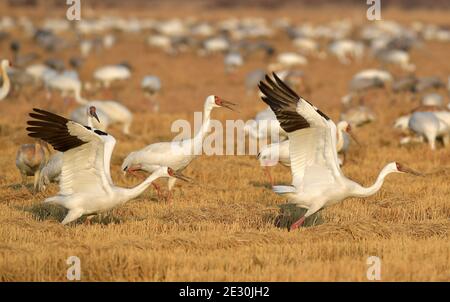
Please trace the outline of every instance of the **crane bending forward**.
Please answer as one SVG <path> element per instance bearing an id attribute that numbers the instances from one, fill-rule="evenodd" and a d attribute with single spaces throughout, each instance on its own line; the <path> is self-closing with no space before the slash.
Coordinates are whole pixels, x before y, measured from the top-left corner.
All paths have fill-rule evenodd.
<path id="1" fill-rule="evenodd" d="M 262 99 L 273 110 L 283 129 L 287 132 L 290 142 L 289 151 L 291 162 L 292 186 L 274 186 L 273 191 L 288 198 L 288 202 L 293 203 L 300 207 L 308 209 L 305 215 L 291 225 L 290 230 L 298 228 L 306 218 L 323 208 L 337 203 L 349 197 L 365 197 L 375 194 L 381 187 L 387 174 L 397 172 L 404 172 L 418 175 L 420 174 L 395 162 L 388 163 L 381 171 L 375 183 L 369 187 L 364 187 L 346 177 L 342 172 L 339 165 L 336 147 L 337 132 L 335 123 L 326 115 L 310 103 L 299 96 L 273 72 L 274 81 L 267 74 L 265 78 L 267 83 L 260 81 L 259 88 L 263 94 Z"/>

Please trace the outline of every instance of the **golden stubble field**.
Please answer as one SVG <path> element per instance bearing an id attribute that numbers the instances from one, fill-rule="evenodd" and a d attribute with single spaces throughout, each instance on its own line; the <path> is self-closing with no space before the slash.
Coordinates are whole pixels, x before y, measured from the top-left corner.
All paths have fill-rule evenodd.
<path id="1" fill-rule="evenodd" d="M 28 92 L 29 98 L 11 98 L 0 105 L 0 281 L 66 281 L 67 257 L 76 255 L 81 259 L 82 281 L 349 281 L 366 281 L 367 257 L 376 256 L 381 257 L 381 277 L 383 281 L 450 281 L 450 161 L 449 150 L 441 147 L 433 153 L 426 144 L 400 148 L 398 143 L 399 135 L 392 130 L 393 119 L 417 105 L 406 97 L 381 90 L 372 92 L 365 98 L 378 116 L 378 121 L 354 130 L 363 146 L 352 145 L 344 170 L 347 175 L 365 185 L 371 184 L 386 163 L 396 160 L 425 173 L 425 178 L 397 174 L 389 176 L 380 192 L 367 199 L 350 199 L 322 211 L 323 224 L 293 232 L 275 227 L 273 223 L 283 199 L 273 193 L 257 160 L 251 156 L 200 156 L 185 170 L 185 174 L 195 179 L 197 184 L 177 183 L 172 204 L 159 200 L 151 187 L 140 197 L 94 221 L 91 225 L 80 223 L 63 226 L 59 223 L 65 213 L 56 208 L 41 206 L 42 200 L 58 191 L 54 184 L 46 193 L 33 194 L 18 185 L 20 177 L 14 163 L 16 151 L 20 144 L 31 142 L 24 129 L 28 112 L 34 107 L 46 108 L 67 116 L 75 105 L 65 108 L 59 98 L 48 104 L 42 92 Z M 246 73 L 255 68 L 267 66 L 263 56 L 255 56 L 234 75 L 224 75 L 222 55 L 203 58 L 189 52 L 173 57 L 145 47 L 144 36 L 120 36 L 118 43 L 111 51 L 89 57 L 81 73 L 82 79 L 90 79 L 93 69 L 98 66 L 127 60 L 135 67 L 131 81 L 119 92 L 118 98 L 134 112 L 133 137 L 128 139 L 115 126 L 109 130 L 118 140 L 112 160 L 112 176 L 117 185 L 132 186 L 141 180 L 121 175 L 120 165 L 126 154 L 153 142 L 171 139 L 175 134 L 170 132 L 171 122 L 180 118 L 192 121 L 194 111 L 201 111 L 205 97 L 211 93 L 240 104 L 240 114 L 222 109 L 213 112 L 213 119 L 249 119 L 265 105 L 254 95 L 246 95 L 243 83 Z M 333 57 L 322 60 L 312 59 L 304 69 L 312 91 L 304 96 L 337 121 L 340 110 L 340 97 L 346 93 L 347 83 L 354 73 L 364 68 L 378 66 L 374 59 L 366 58 L 361 62 L 342 67 Z M 221 19 L 232 13 L 237 16 L 263 16 L 269 18 L 286 15 L 297 21 L 324 21 L 346 16 L 364 23 L 365 11 L 324 8 L 318 10 L 295 8 L 270 12 L 257 10 L 200 12 L 200 18 Z M 412 50 L 412 61 L 418 66 L 418 76 L 438 75 L 444 80 L 450 73 L 450 44 L 430 42 L 422 49 Z M 160 94 L 161 114 L 155 115 L 146 108 L 139 86 L 142 76 L 148 73 L 160 75 L 164 91 Z M 383 17 L 402 21 L 427 20 L 443 24 L 449 21 L 449 12 L 406 11 L 390 10 Z M 290 183 L 290 171 L 279 165 L 272 170 L 276 183 Z M 290 49 L 287 38 L 283 36 L 271 40 L 281 49 Z M 179 11 L 161 10 L 161 16 L 184 16 Z M 1 58 L 10 56 L 8 43 L 1 44 Z M 60 56 L 66 59 L 77 52 L 71 48 Z M 24 49 L 36 50 L 35 46 L 24 44 Z M 158 16 L 158 11 L 151 11 L 148 16 Z"/>

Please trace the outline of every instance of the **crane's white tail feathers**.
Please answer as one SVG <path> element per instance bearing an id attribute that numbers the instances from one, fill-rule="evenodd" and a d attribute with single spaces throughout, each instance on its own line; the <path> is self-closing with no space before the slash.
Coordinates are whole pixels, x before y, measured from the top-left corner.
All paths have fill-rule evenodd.
<path id="1" fill-rule="evenodd" d="M 282 195 L 292 193 L 296 193 L 296 191 L 295 187 L 291 186 L 277 185 L 272 187 L 273 192 L 275 192 L 277 194 Z"/>
<path id="2" fill-rule="evenodd" d="M 52 197 L 47 198 L 42 202 L 46 203 L 53 204 L 61 204 L 62 200 L 63 199 L 59 196 L 54 196 Z"/>
<path id="3" fill-rule="evenodd" d="M 64 225 L 65 225 L 79 218 L 83 215 L 83 212 L 80 210 L 70 210 L 64 219 L 61 223 Z"/>

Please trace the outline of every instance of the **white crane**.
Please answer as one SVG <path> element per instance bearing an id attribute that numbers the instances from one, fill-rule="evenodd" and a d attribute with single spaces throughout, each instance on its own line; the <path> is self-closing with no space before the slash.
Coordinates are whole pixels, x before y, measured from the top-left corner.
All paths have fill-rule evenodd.
<path id="1" fill-rule="evenodd" d="M 11 86 L 10 80 L 7 72 L 10 67 L 12 66 L 10 61 L 5 59 L 1 61 L 1 68 L 3 83 L 2 87 L 0 89 L 0 101 L 4 100 L 10 92 Z"/>
<path id="2" fill-rule="evenodd" d="M 444 145 L 447 146 L 450 142 L 450 125 L 441 119 L 437 117 L 436 112 L 422 112 L 418 111 L 413 113 L 410 118 L 408 123 L 408 127 L 418 135 L 426 138 L 432 150 L 435 150 L 436 146 L 436 138 L 441 137 L 443 138 Z"/>
<path id="3" fill-rule="evenodd" d="M 55 90 L 61 92 L 62 97 L 65 98 L 70 95 L 74 97 L 77 102 L 84 101 L 84 100 L 81 96 L 82 84 L 80 80 L 76 77 L 63 73 L 59 74 L 53 71 L 54 70 L 50 70 L 45 73 L 44 78 L 45 85 L 48 90 Z"/>
<path id="4" fill-rule="evenodd" d="M 347 121 L 352 127 L 356 127 L 375 121 L 376 117 L 374 112 L 368 107 L 364 105 L 358 105 L 360 106 L 351 107 L 347 109 L 345 109 L 345 111 L 340 114 L 340 119 L 343 120 Z"/>
<path id="5" fill-rule="evenodd" d="M 289 140 L 285 140 L 285 141 L 273 143 L 265 146 L 261 148 L 259 154 L 258 152 L 257 158 L 260 162 L 260 165 L 265 167 L 265 171 L 268 176 L 270 182 L 273 186 L 273 181 L 268 167 L 273 166 L 279 163 L 284 166 L 290 167 L 289 145 Z M 359 143 L 354 135 L 351 130 L 351 126 L 345 121 L 340 121 L 337 125 L 337 143 L 336 147 L 338 154 L 342 154 L 343 158 L 342 159 L 338 158 L 340 167 L 345 163 L 346 156 L 350 143 L 349 136 L 353 138 L 358 145 Z"/>
<path id="6" fill-rule="evenodd" d="M 161 177 L 174 177 L 187 180 L 184 176 L 168 167 L 161 167 L 140 184 L 132 188 L 123 188 L 114 185 L 110 174 L 110 163 L 112 152 L 116 142 L 115 138 L 97 129 L 87 127 L 52 113 L 38 109 L 33 109 L 34 112 L 29 115 L 34 119 L 27 122 L 28 126 L 29 136 L 42 139 L 52 145 L 54 149 L 63 153 L 63 163 L 59 186 L 60 190 L 58 194 L 44 200 L 46 202 L 60 205 L 70 210 L 61 224 L 67 224 L 84 215 L 93 215 L 120 205 L 141 195 L 153 181 Z"/>
<path id="7" fill-rule="evenodd" d="M 269 69 L 274 69 L 278 70 L 287 68 L 291 68 L 299 66 L 305 65 L 309 62 L 308 61 L 305 57 L 297 53 L 293 52 L 283 52 L 285 53 L 281 53 L 277 56 L 277 60 L 275 63 L 269 64 Z"/>
<path id="8" fill-rule="evenodd" d="M 338 164 L 336 144 L 337 134 L 336 126 L 332 120 L 309 102 L 300 97 L 274 74 L 275 83 L 270 77 L 266 75 L 266 83 L 261 82 L 259 86 L 263 95 L 262 100 L 269 105 L 276 115 L 282 128 L 288 133 L 290 144 L 289 152 L 291 160 L 292 186 L 274 186 L 273 191 L 288 198 L 288 202 L 293 203 L 298 207 L 307 209 L 305 215 L 291 225 L 290 230 L 298 228 L 307 217 L 326 207 L 337 203 L 349 197 L 365 197 L 375 194 L 381 187 L 387 175 L 394 172 L 406 172 L 416 174 L 418 173 L 395 162 L 391 162 L 383 168 L 374 184 L 366 188 L 344 176 Z"/>
<path id="9" fill-rule="evenodd" d="M 145 97 L 148 99 L 152 107 L 153 112 L 157 113 L 158 111 L 159 113 L 159 103 L 156 99 L 156 96 L 161 89 L 162 85 L 161 86 L 161 81 L 159 77 L 155 75 L 147 75 L 142 79 L 141 84 L 141 88 L 144 92 Z"/>
<path id="10" fill-rule="evenodd" d="M 84 105 L 77 108 L 71 113 L 70 117 L 72 120 L 81 124 L 86 124 L 92 127 L 98 129 L 105 132 L 110 124 L 110 121 L 108 115 L 102 111 L 102 109 L 87 105 Z M 93 119 L 95 120 L 91 120 L 87 114 L 85 113 L 90 111 L 92 107 L 95 108 L 97 116 L 98 116 L 99 120 Z M 92 123 L 92 125 L 89 125 L 89 123 Z"/>
<path id="11" fill-rule="evenodd" d="M 100 82 L 105 88 L 109 88 L 112 82 L 120 80 L 125 80 L 131 77 L 131 72 L 129 68 L 125 66 L 121 65 L 109 65 L 98 68 L 94 72 L 94 79 Z"/>
<path id="12" fill-rule="evenodd" d="M 39 177 L 39 186 L 38 184 L 39 191 L 45 190 L 47 185 L 52 182 L 59 182 L 60 177 L 62 169 L 63 161 L 63 152 L 57 152 L 51 156 L 45 166 L 41 169 Z M 94 126 L 97 125 L 103 125 L 103 120 L 101 124 L 98 116 L 99 112 L 94 106 L 90 106 L 87 110 L 84 110 L 84 115 L 86 118 L 81 122 L 74 120 L 80 124 L 87 124 L 88 128 L 103 130 Z"/>
<path id="13" fill-rule="evenodd" d="M 227 53 L 224 58 L 225 72 L 229 74 L 230 73 L 234 72 L 237 68 L 242 66 L 244 62 L 242 55 L 237 51 L 232 51 L 228 53 Z"/>
<path id="14" fill-rule="evenodd" d="M 178 141 L 154 143 L 138 151 L 132 152 L 125 158 L 122 164 L 122 171 L 134 174 L 137 171 L 145 171 L 151 173 L 162 166 L 170 166 L 176 171 L 181 171 L 187 167 L 195 157 L 199 156 L 195 150 L 202 150 L 201 146 L 205 137 L 209 130 L 211 113 L 214 108 L 223 107 L 233 110 L 234 104 L 214 95 L 211 95 L 206 98 L 204 105 L 202 126 L 193 138 Z M 168 187 L 169 193 L 175 184 L 176 180 L 172 178 L 168 182 Z M 160 193 L 159 187 L 154 183 L 155 189 Z"/>
<path id="15" fill-rule="evenodd" d="M 341 64 L 348 64 L 351 62 L 349 57 L 359 60 L 362 58 L 364 50 L 364 45 L 360 42 L 349 40 L 339 40 L 330 44 L 329 48 L 329 52 L 337 57 Z"/>
<path id="16" fill-rule="evenodd" d="M 76 113 L 77 117 L 83 118 L 84 114 L 81 113 L 84 112 L 91 106 L 95 106 L 99 111 L 99 115 L 100 114 L 107 117 L 104 122 L 105 127 L 109 126 L 108 125 L 117 123 L 123 125 L 122 130 L 124 134 L 129 135 L 130 133 L 130 129 L 133 119 L 133 115 L 129 109 L 124 105 L 116 101 L 112 100 L 93 100 L 89 101 L 81 97 L 79 90 L 75 95 L 75 99 L 77 103 L 81 104 L 83 109 L 79 109 L 81 114 Z M 98 125 L 95 122 L 94 120 L 94 125 Z"/>

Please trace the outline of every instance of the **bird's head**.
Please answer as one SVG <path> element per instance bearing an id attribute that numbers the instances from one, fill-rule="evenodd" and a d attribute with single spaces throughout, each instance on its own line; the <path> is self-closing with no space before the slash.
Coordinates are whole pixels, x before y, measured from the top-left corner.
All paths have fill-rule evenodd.
<path id="1" fill-rule="evenodd" d="M 404 131 L 407 130 L 409 126 L 408 125 L 410 117 L 410 115 L 405 115 L 400 117 L 395 120 L 393 128 L 397 129 Z"/>
<path id="2" fill-rule="evenodd" d="M 96 107 L 94 106 L 89 106 L 88 109 L 88 116 L 95 118 L 98 122 L 99 124 L 100 122 L 100 121 L 97 115 L 96 111 Z"/>
<path id="3" fill-rule="evenodd" d="M 347 121 L 343 120 L 338 123 L 338 130 L 342 131 L 346 133 L 359 145 L 360 145 L 359 141 L 354 133 L 352 129 L 352 127 Z"/>
<path id="4" fill-rule="evenodd" d="M 179 179 L 187 182 L 191 182 L 193 180 L 188 177 L 184 175 L 180 172 L 176 171 L 169 167 L 162 167 L 158 169 L 158 174 L 159 172 L 160 177 L 165 177 L 170 178 L 170 177 Z"/>
<path id="5" fill-rule="evenodd" d="M 261 166 L 274 166 L 278 163 L 279 157 L 279 150 L 278 145 L 269 145 L 264 147 L 263 147 L 257 155 L 257 159 L 259 160 Z"/>
<path id="6" fill-rule="evenodd" d="M 123 170 L 124 175 L 138 171 L 142 170 L 141 160 L 140 160 L 138 152 L 131 152 L 124 160 L 121 166 L 122 172 Z"/>
<path id="7" fill-rule="evenodd" d="M 222 107 L 227 108 L 233 111 L 237 111 L 236 110 L 234 107 L 237 105 L 235 104 L 225 100 L 218 96 L 214 95 L 211 95 L 206 98 L 205 106 L 209 106 L 212 108 Z"/>
<path id="8" fill-rule="evenodd" d="M 402 164 L 397 162 L 392 162 L 394 163 L 389 164 L 393 172 L 404 173 L 413 174 L 411 175 L 418 176 L 423 176 L 423 174 L 419 172 L 407 167 Z"/>

